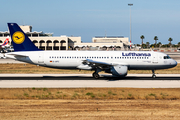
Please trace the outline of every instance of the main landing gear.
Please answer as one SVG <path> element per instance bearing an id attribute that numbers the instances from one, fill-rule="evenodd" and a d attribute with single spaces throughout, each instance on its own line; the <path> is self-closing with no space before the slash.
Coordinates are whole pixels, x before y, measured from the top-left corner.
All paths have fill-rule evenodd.
<path id="1" fill-rule="evenodd" d="M 93 75 L 93 78 L 98 79 L 99 79 L 99 74 L 95 72 L 91 75 Z"/>
<path id="2" fill-rule="evenodd" d="M 156 78 L 155 72 L 156 71 L 152 70 L 152 78 L 156 79 L 154 78 Z"/>
<path id="3" fill-rule="evenodd" d="M 96 69 L 94 73 L 92 74 L 93 78 L 98 79 L 99 79 L 100 76 L 99 76 L 98 72 L 102 71 L 100 69 Z"/>

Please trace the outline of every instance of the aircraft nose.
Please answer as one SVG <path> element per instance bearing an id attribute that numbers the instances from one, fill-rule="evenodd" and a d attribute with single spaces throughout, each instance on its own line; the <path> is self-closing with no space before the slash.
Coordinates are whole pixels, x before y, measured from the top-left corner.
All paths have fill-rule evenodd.
<path id="1" fill-rule="evenodd" d="M 174 59 L 171 63 L 171 64 L 174 68 L 177 64 L 177 63 Z"/>

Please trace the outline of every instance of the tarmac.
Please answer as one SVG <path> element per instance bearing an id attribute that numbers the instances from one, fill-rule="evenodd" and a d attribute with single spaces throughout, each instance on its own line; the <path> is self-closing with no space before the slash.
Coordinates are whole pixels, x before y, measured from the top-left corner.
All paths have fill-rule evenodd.
<path id="1" fill-rule="evenodd" d="M 101 75 L 100 79 L 94 79 L 91 74 L 0 74 L 0 88 L 30 88 L 34 87 L 45 88 L 74 88 L 95 87 L 111 87 L 138 88 L 180 88 L 180 74 L 156 74 L 157 77 L 154 79 L 152 78 L 152 74 L 128 74 L 127 77 L 123 78 L 112 77 L 111 75 L 104 74 Z M 10 59 L 0 59 L 0 63 L 3 64 L 9 64 L 14 63 L 12 64 L 21 63 L 25 63 L 23 62 L 22 62 Z M 180 53 L 165 53 L 168 54 L 173 59 L 175 59 L 179 64 L 180 62 Z"/>
<path id="2" fill-rule="evenodd" d="M 111 87 L 120 88 L 180 88 L 180 74 L 157 74 L 155 79 L 153 79 L 151 74 L 130 74 L 126 76 L 128 77 L 122 78 L 112 77 L 111 75 L 103 74 L 102 73 L 100 79 L 94 79 L 91 74 L 0 74 L 0 88 L 31 88 L 35 87 L 36 88 L 108 88 L 106 87 L 113 88 Z"/>

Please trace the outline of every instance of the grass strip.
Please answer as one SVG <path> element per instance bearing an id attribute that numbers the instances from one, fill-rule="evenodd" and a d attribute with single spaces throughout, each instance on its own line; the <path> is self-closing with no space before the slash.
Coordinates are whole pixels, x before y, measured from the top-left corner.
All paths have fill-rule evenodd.
<path id="1" fill-rule="evenodd" d="M 176 100 L 180 99 L 180 88 L 38 88 L 32 87 L 34 88 L 1 88 L 0 91 L 0 99 L 74 99 L 98 99 L 102 100 L 106 99 L 115 100 L 126 100 L 130 99 L 139 100 Z"/>

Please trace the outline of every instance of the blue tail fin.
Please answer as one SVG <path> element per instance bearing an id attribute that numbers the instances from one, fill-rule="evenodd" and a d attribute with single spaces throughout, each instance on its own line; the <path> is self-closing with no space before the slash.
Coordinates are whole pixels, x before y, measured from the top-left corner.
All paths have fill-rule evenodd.
<path id="1" fill-rule="evenodd" d="M 8 25 L 12 41 L 15 53 L 17 51 L 38 51 L 41 50 L 37 48 L 34 44 L 22 30 L 16 23 L 8 23 Z"/>

